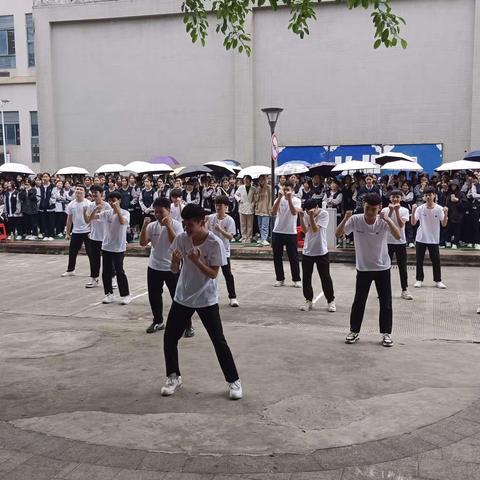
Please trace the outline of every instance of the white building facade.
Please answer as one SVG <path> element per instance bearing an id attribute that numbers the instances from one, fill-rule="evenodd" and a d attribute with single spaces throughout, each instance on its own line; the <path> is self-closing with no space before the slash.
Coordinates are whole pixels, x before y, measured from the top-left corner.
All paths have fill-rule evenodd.
<path id="1" fill-rule="evenodd" d="M 38 171 L 40 166 L 37 100 L 36 85 L 33 14 L 32 13 L 33 0 L 0 0 L 0 100 L 6 100 L 4 107 L 5 132 L 7 149 L 7 159 L 13 162 L 23 163 Z M 4 156 L 2 128 L 0 123 L 0 163 L 4 163 Z"/>
<path id="2" fill-rule="evenodd" d="M 268 163 L 270 154 L 268 125 L 261 108 L 273 105 L 285 108 L 276 127 L 281 145 L 442 144 L 444 162 L 461 159 L 465 151 L 480 147 L 480 0 L 393 0 L 395 11 L 406 18 L 407 24 L 402 33 L 410 43 L 408 49 L 373 49 L 373 27 L 368 13 L 362 9 L 350 11 L 342 3 L 326 2 L 317 8 L 318 21 L 311 24 L 311 35 L 302 41 L 287 30 L 289 12 L 285 10 L 256 9 L 249 19 L 253 50 L 252 57 L 225 51 L 220 37 L 211 32 L 205 48 L 192 44 L 184 29 L 179 0 L 36 0 L 34 11 L 39 116 L 42 139 L 42 169 L 52 171 L 66 165 L 84 166 L 91 171 L 103 163 L 145 160 L 157 155 L 172 155 L 185 165 L 233 157 L 244 165 Z M 32 71 L 26 65 L 27 58 L 18 55 L 17 66 L 25 75 Z"/>

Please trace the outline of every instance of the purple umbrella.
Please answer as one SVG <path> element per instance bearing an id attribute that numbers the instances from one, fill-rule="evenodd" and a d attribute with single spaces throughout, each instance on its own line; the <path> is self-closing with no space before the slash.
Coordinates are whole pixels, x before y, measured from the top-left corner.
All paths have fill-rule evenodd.
<path id="1" fill-rule="evenodd" d="M 179 163 L 174 157 L 170 156 L 156 156 L 151 159 L 150 159 L 149 163 L 157 164 L 159 163 L 163 163 L 168 165 L 172 167 L 172 168 L 178 165 L 179 165 Z"/>

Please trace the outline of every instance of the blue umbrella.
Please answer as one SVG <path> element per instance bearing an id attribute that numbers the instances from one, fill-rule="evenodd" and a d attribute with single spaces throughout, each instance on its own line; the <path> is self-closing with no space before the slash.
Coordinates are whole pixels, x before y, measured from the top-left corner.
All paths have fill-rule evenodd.
<path id="1" fill-rule="evenodd" d="M 480 162 L 480 150 L 476 150 L 478 151 L 473 151 L 467 154 L 464 158 L 465 160 L 476 161 Z"/>

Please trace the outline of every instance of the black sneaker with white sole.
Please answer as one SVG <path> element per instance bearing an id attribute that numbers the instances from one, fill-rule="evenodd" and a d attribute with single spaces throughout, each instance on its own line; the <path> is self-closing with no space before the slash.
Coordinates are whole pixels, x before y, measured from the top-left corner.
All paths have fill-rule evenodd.
<path id="1" fill-rule="evenodd" d="M 185 329 L 184 336 L 186 338 L 190 338 L 194 336 L 195 335 L 195 331 L 193 327 L 192 327 Z"/>
<path id="2" fill-rule="evenodd" d="M 345 343 L 349 344 L 353 344 L 357 342 L 359 339 L 359 334 L 354 332 L 350 332 L 345 339 Z"/>
<path id="3" fill-rule="evenodd" d="M 157 331 L 159 331 L 165 329 L 165 326 L 163 322 L 161 323 L 157 323 L 153 322 L 146 330 L 146 333 L 151 334 L 149 333 L 154 333 Z"/>

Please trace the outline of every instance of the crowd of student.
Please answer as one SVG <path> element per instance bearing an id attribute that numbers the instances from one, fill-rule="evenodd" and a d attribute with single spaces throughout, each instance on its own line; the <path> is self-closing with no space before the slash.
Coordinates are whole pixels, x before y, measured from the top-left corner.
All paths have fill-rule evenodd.
<path id="1" fill-rule="evenodd" d="M 226 282 L 230 307 L 239 307 L 230 260 L 230 244 L 235 238 L 248 243 L 254 235 L 254 219 L 256 215 L 260 245 L 271 241 L 276 279 L 273 287 L 285 287 L 283 252 L 285 246 L 290 265 L 292 287 L 302 288 L 305 301 L 300 310 L 309 311 L 315 306 L 311 275 L 316 265 L 329 312 L 336 312 L 334 283 L 330 274 L 327 232 L 330 216 L 325 207 L 336 208 L 339 222 L 335 234 L 341 239 L 350 236 L 355 246 L 357 278 L 346 344 L 352 344 L 358 341 L 371 282 L 376 284 L 380 307 L 379 324 L 383 347 L 391 347 L 393 322 L 391 278 L 391 262 L 395 256 L 399 270 L 402 300 L 414 300 L 408 289 L 407 245 L 416 244 L 416 288 L 422 288 L 424 281 L 423 263 L 426 249 L 432 261 L 434 287 L 447 289 L 442 280 L 439 248 L 442 242 L 456 246 L 461 240 L 480 248 L 478 236 L 480 201 L 480 188 L 477 174 L 460 179 L 420 177 L 412 188 L 402 175 L 377 179 L 371 175 L 346 177 L 340 183 L 336 180 L 281 178 L 275 187 L 275 202 L 271 205 L 271 186 L 268 177 L 261 177 L 254 183 L 249 176 L 240 181 L 233 177 L 223 178 L 219 183 L 213 178 L 155 180 L 147 176 L 140 180 L 134 176 L 85 178 L 82 184 L 45 174 L 30 181 L 21 177 L 3 183 L 1 196 L 10 235 L 29 238 L 42 236 L 44 240 L 64 237 L 70 240 L 68 266 L 62 277 L 74 276 L 78 252 L 84 244 L 90 264 L 90 277 L 85 287 L 97 288 L 101 277 L 105 295 L 102 304 L 115 303 L 114 289 L 118 288 L 122 305 L 131 303 L 128 279 L 123 264 L 128 239 L 139 237 L 140 246 L 151 246 L 147 272 L 148 293 L 153 319 L 146 331 L 152 333 L 165 329 L 164 348 L 167 379 L 161 391 L 164 396 L 173 395 L 182 384 L 178 355 L 179 338 L 195 336 L 191 318 L 197 312 L 212 342 L 232 399 L 242 398 L 243 390 L 232 354 L 223 333 L 218 303 L 217 275 L 221 269 Z M 165 284 L 173 301 L 165 323 L 163 315 L 163 288 Z M 297 246 L 298 225 L 305 235 L 300 264 Z M 273 229 L 270 233 L 270 216 L 274 216 Z"/>
<path id="2" fill-rule="evenodd" d="M 74 199 L 75 184 L 80 180 L 85 186 L 87 199 L 91 198 L 91 186 L 101 186 L 104 198 L 109 192 L 119 191 L 121 207 L 130 213 L 127 241 L 138 239 L 144 216 L 152 216 L 152 203 L 157 197 L 171 199 L 173 217 L 180 221 L 180 212 L 184 205 L 191 203 L 202 206 L 207 213 L 213 213 L 216 196 L 223 195 L 229 197 L 229 213 L 235 223 L 234 241 L 249 243 L 254 241 L 261 246 L 269 246 L 272 208 L 271 201 L 271 184 L 269 175 L 253 180 L 249 177 L 238 179 L 232 175 L 223 178 L 207 177 L 183 179 L 167 177 L 102 175 L 77 179 L 44 173 L 33 178 L 18 176 L 13 180 L 0 180 L 0 214 L 7 227 L 9 239 L 25 240 L 65 238 L 66 234 L 67 205 Z M 471 175 L 457 174 L 453 177 L 437 174 L 430 177 L 426 174 L 414 175 L 409 179 L 403 174 L 379 177 L 359 174 L 339 178 L 301 175 L 292 175 L 288 179 L 292 182 L 294 195 L 300 199 L 302 206 L 308 199 L 314 199 L 322 206 L 336 209 L 339 223 L 347 210 L 362 212 L 363 197 L 369 193 L 379 193 L 384 207 L 389 203 L 389 193 L 393 188 L 402 191 L 401 206 L 407 209 L 411 217 L 413 205 L 421 206 L 424 202 L 424 192 L 427 187 L 433 187 L 436 191 L 438 204 L 447 207 L 450 219 L 447 227 L 441 229 L 440 247 L 454 248 L 463 247 L 480 249 L 480 171 Z M 416 228 L 409 219 L 406 225 L 406 238 L 408 247 L 414 248 Z M 288 178 L 282 176 L 274 187 L 276 193 Z M 354 239 L 350 236 L 345 239 L 347 244 L 352 243 Z"/>

